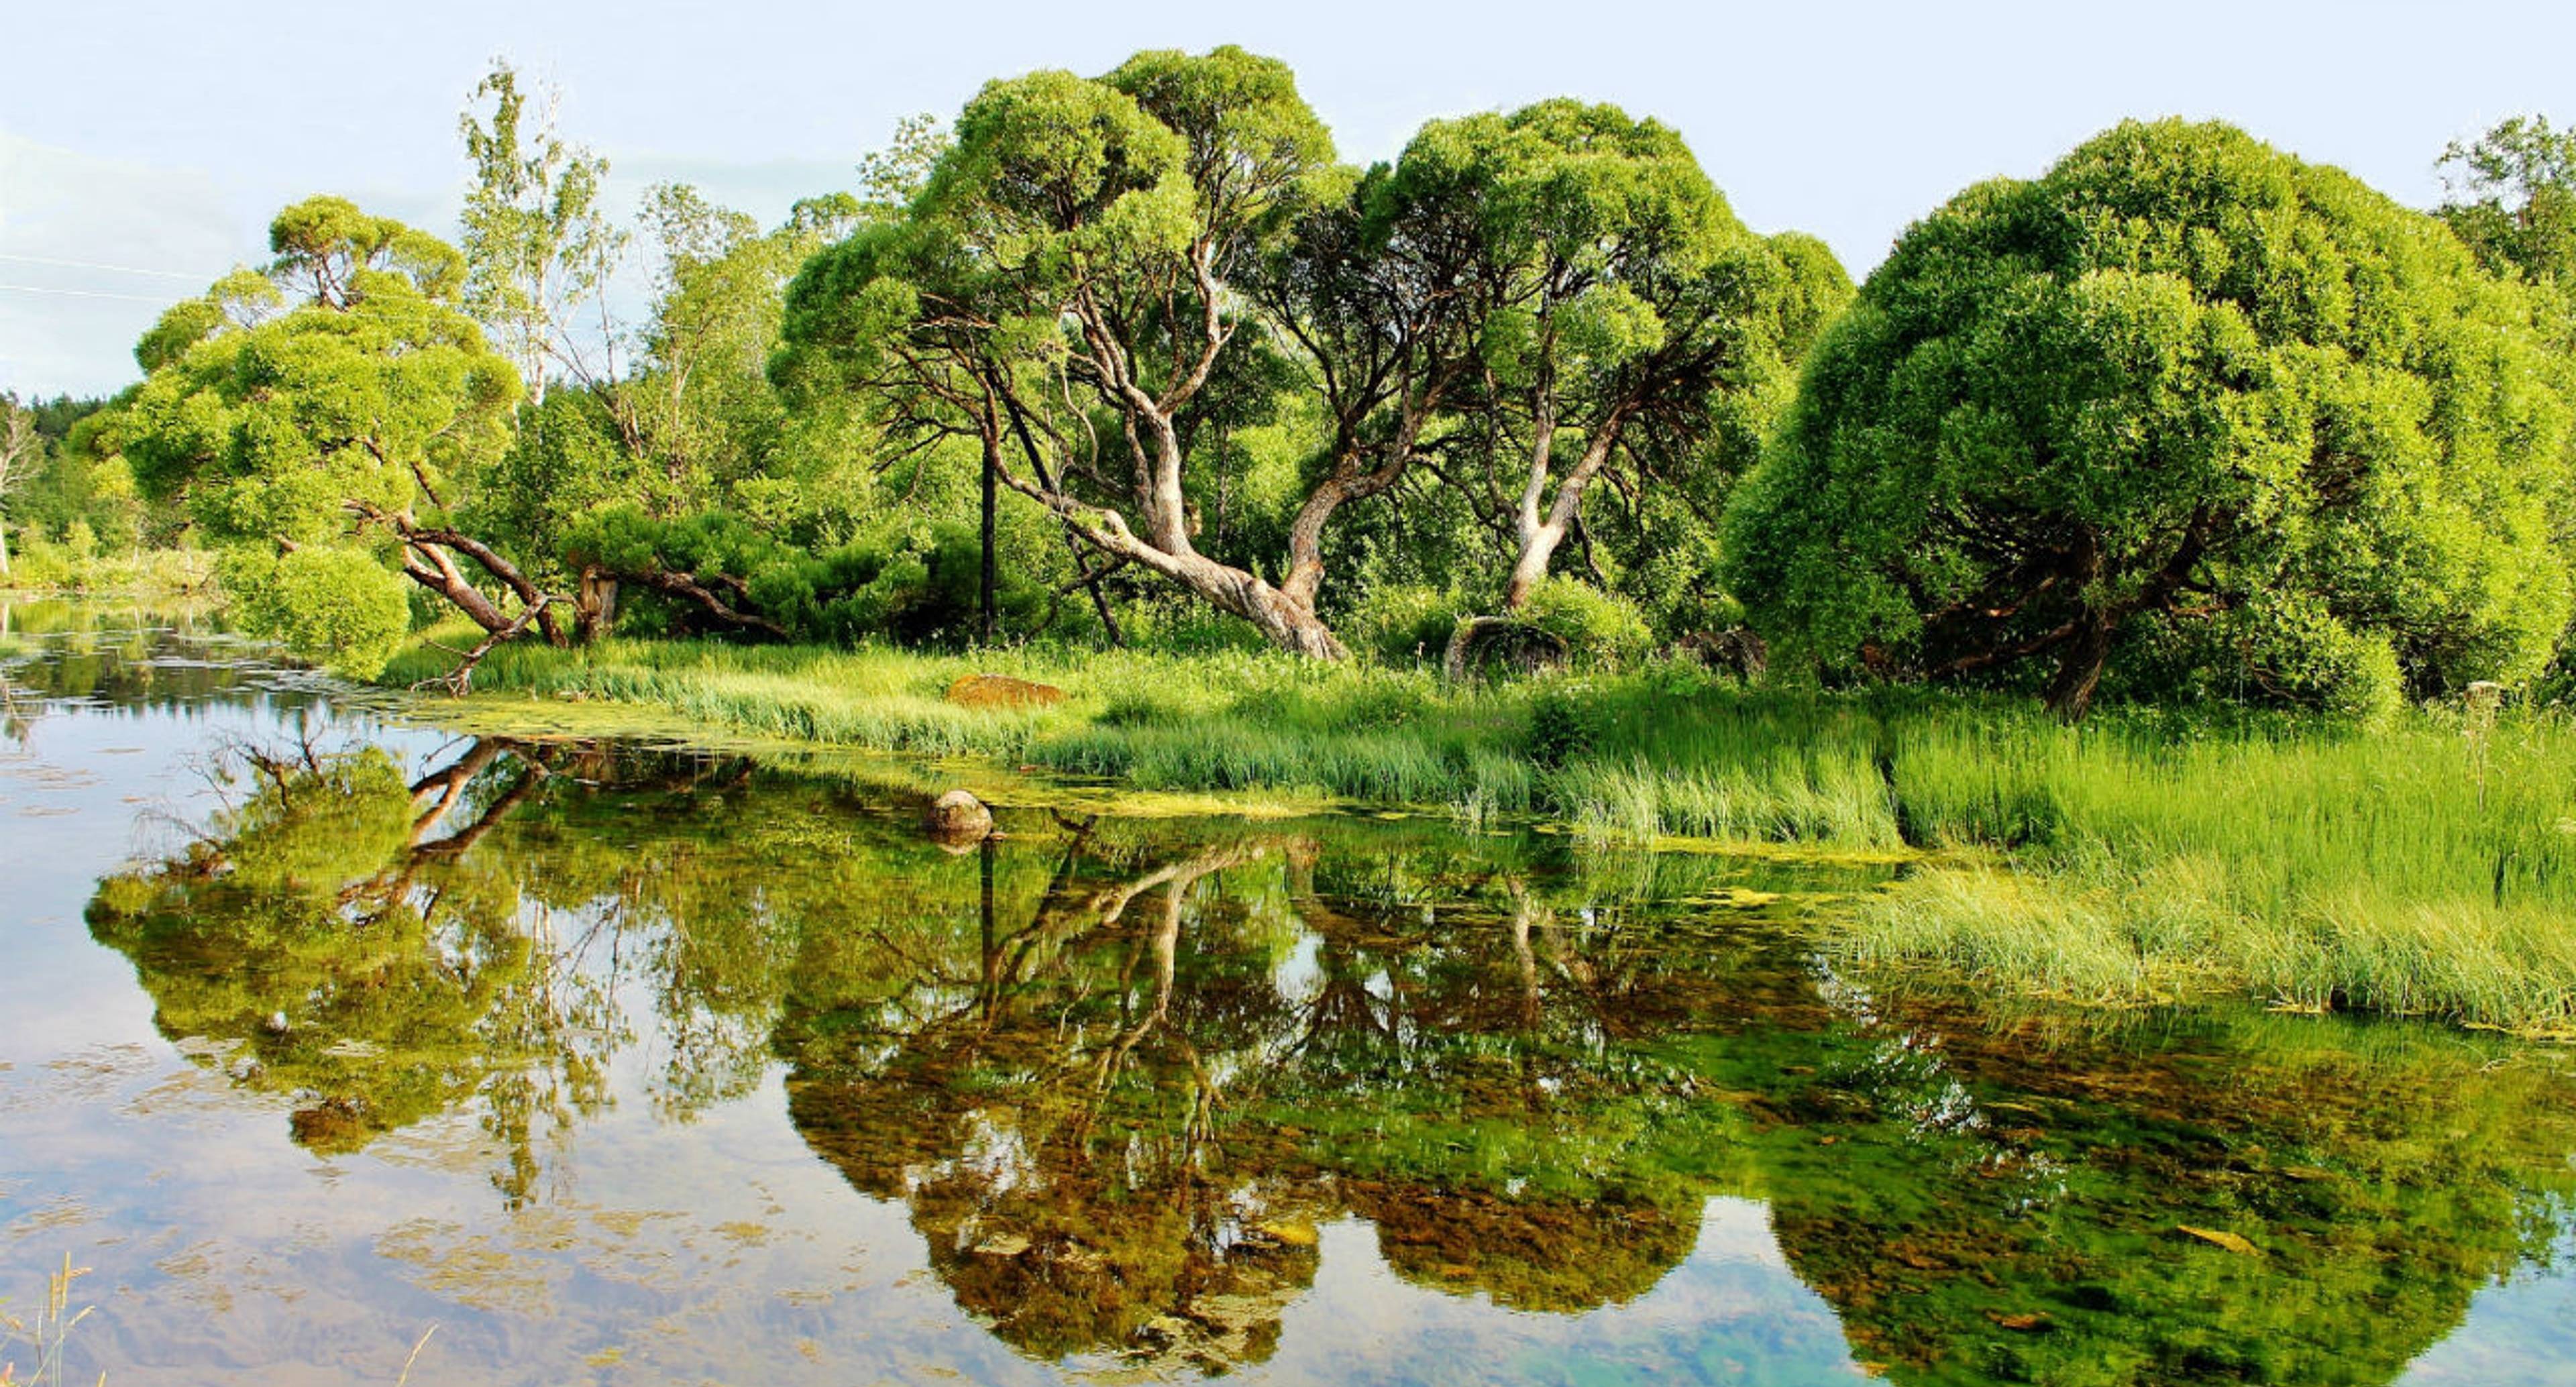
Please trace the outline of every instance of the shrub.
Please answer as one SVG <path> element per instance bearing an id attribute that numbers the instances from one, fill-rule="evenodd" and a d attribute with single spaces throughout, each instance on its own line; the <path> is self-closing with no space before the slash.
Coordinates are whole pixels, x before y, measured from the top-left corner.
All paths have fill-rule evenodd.
<path id="1" fill-rule="evenodd" d="M 1344 624 L 1344 634 L 1352 648 L 1369 651 L 1388 664 L 1438 663 L 1467 605 L 1448 591 L 1422 584 L 1385 584 L 1372 587 L 1353 610 Z"/>
<path id="2" fill-rule="evenodd" d="M 225 554 L 221 582 L 235 598 L 237 615 L 244 631 L 280 640 L 300 656 L 317 660 L 346 677 L 364 680 L 378 675 L 408 635 L 411 613 L 403 582 L 366 552 L 339 548 L 304 547 L 275 558 L 247 548 Z"/>
<path id="3" fill-rule="evenodd" d="M 1654 638 L 1642 612 L 1629 600 L 1572 579 L 1549 578 L 1532 589 L 1524 615 L 1531 623 L 1565 641 L 1574 660 L 1582 665 L 1609 666 L 1624 664 L 1644 655 Z"/>

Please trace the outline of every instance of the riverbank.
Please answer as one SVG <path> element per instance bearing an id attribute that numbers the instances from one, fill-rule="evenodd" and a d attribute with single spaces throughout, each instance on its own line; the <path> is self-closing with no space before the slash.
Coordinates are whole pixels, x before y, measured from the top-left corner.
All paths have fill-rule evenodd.
<path id="1" fill-rule="evenodd" d="M 596 700 L 676 715 L 708 729 L 837 746 L 954 757 L 1110 782 L 1140 792 L 1248 791 L 1446 812 L 1466 824 L 1533 815 L 1598 838 L 1633 843 L 1688 838 L 1922 856 L 1890 889 L 1837 912 L 1827 947 L 1852 959 L 2047 996 L 2123 1005 L 2242 993 L 2288 1008 L 2428 1015 L 2526 1033 L 2576 1033 L 2576 725 L 2561 713 L 2414 711 L 2373 730 L 2284 716 L 2113 710 L 2070 730 L 2017 703 L 1893 691 L 1845 695 L 1743 687 L 1688 664 L 1456 688 L 1423 671 L 1320 665 L 1266 655 L 1025 650 L 969 656 L 613 640 L 583 651 L 505 646 L 477 672 L 479 699 Z M 954 680 L 996 673 L 1063 690 L 1050 707 L 968 708 L 945 698 Z M 397 660 L 384 679 L 397 685 L 443 673 L 452 659 L 424 645 Z"/>
<path id="2" fill-rule="evenodd" d="M 83 553 L 54 544 L 40 543 L 14 550 L 9 573 L 0 575 L 0 595 L 19 600 L 52 597 L 116 597 L 141 600 L 199 599 L 214 596 L 217 588 L 215 556 L 208 550 L 147 549 L 118 554 Z"/>

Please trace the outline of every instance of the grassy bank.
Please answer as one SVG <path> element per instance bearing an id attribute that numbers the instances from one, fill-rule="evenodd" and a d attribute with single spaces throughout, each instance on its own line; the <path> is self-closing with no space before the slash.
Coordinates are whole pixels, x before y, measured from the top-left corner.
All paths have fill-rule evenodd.
<path id="1" fill-rule="evenodd" d="M 2287 1006 L 2427 1014 L 2524 1031 L 2576 1031 L 2576 725 L 2559 713 L 2508 713 L 2485 729 L 2436 708 L 2369 731 L 2302 719 L 2110 713 L 2068 730 L 2023 705 L 1901 692 L 1846 696 L 1740 688 L 1682 664 L 1460 689 L 1419 671 L 1325 666 L 1270 655 L 1018 652 L 977 657 L 613 641 L 583 652 L 507 646 L 477 676 L 489 694 L 615 700 L 739 732 L 936 755 L 974 755 L 1156 791 L 1259 790 L 1448 809 L 1466 821 L 1532 813 L 1626 842 L 1681 836 L 1930 854 L 1891 889 L 1833 922 L 1830 948 L 1873 965 L 1921 965 L 2020 990 L 2116 1003 L 2246 991 Z M 966 710 L 942 698 L 951 680 L 983 671 L 1058 685 L 1062 704 L 1022 711 Z M 424 648 L 396 662 L 388 683 L 443 673 L 449 657 Z"/>
<path id="2" fill-rule="evenodd" d="M 41 541 L 13 551 L 9 574 L 0 577 L 0 594 L 14 597 L 71 594 L 145 597 L 190 596 L 210 593 L 215 587 L 215 556 L 204 550 L 147 549 L 118 554 L 99 554 Z"/>

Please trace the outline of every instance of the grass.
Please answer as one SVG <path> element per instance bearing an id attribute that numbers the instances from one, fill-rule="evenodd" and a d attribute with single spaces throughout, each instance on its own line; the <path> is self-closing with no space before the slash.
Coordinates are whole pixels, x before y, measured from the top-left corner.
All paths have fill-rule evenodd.
<path id="1" fill-rule="evenodd" d="M 95 554 L 40 542 L 13 552 L 10 573 L 0 577 L 0 593 L 19 595 L 81 594 L 93 595 L 164 596 L 206 594 L 215 588 L 215 555 L 203 550 L 149 549 L 120 554 Z"/>
<path id="2" fill-rule="evenodd" d="M 23 1380 L 16 1376 L 16 1362 L 0 1357 L 0 1387 L 23 1382 L 26 1387 L 60 1387 L 64 1379 L 66 1354 L 71 1330 L 95 1311 L 92 1305 L 74 1311 L 70 1305 L 72 1283 L 90 1273 L 88 1268 L 74 1268 L 67 1253 L 60 1271 L 48 1274 L 45 1298 L 32 1326 L 12 1316 L 0 1315 L 1 1349 L 13 1340 L 22 1339 L 34 1355 L 30 1371 Z"/>
<path id="3" fill-rule="evenodd" d="M 2286 1008 L 2428 1014 L 2516 1030 L 2576 1033 L 2576 725 L 2560 712 L 2510 715 L 2494 722 L 2426 709 L 2369 732 L 2312 725 L 2197 735 L 2147 721 L 2070 731 L 2026 722 L 1942 720 L 1912 728 L 1892 766 L 1911 829 L 1927 847 L 1968 850 L 1967 859 L 1923 868 L 1864 910 L 1848 945 L 1863 960 L 1932 962 L 1971 975 L 2092 1000 L 2138 1002 L 2217 989 L 2248 990 Z"/>
<path id="4" fill-rule="evenodd" d="M 1648 844 L 1676 837 L 1916 856 L 1895 885 L 1831 920 L 1828 948 L 1863 964 L 1923 966 L 2012 990 L 2120 1004 L 2246 992 L 2288 1008 L 2423 1014 L 2526 1032 L 2576 1033 L 2576 723 L 2560 712 L 2509 712 L 2500 719 L 2427 708 L 2375 730 L 2279 715 L 2112 711 L 2070 730 L 2023 704 L 1897 690 L 1845 695 L 1739 687 L 1686 664 L 1454 688 L 1425 673 L 1234 651 L 1191 654 L 1025 650 L 971 656 L 614 640 L 579 652 L 514 644 L 486 661 L 477 687 L 497 696 L 596 699 L 675 714 L 711 730 L 945 757 L 975 757 L 1153 792 L 1253 791 L 1445 810 L 1466 822 L 1544 815 L 1594 839 Z M 1036 710 L 969 711 L 941 697 L 948 682 L 981 671 L 1058 685 L 1064 702 Z M 441 674 L 449 657 L 421 648 L 398 660 L 389 683 Z"/>

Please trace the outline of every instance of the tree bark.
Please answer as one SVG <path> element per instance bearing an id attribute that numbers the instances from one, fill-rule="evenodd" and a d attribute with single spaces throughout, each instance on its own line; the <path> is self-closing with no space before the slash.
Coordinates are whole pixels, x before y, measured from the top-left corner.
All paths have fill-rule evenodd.
<path id="1" fill-rule="evenodd" d="M 996 524 L 998 480 L 1001 458 L 997 422 L 988 416 L 982 431 L 983 463 L 981 482 L 981 555 L 979 579 L 979 644 L 989 647 L 994 643 L 997 600 Z"/>
<path id="2" fill-rule="evenodd" d="M 1313 610 L 1255 574 L 1199 555 L 1183 538 L 1177 553 L 1135 535 L 1117 510 L 1093 506 L 1012 475 L 1004 475 L 1003 482 L 1058 514 L 1094 549 L 1127 560 L 1170 579 L 1222 611 L 1249 621 L 1279 648 L 1329 661 L 1347 658 L 1348 650 Z"/>
<path id="3" fill-rule="evenodd" d="M 2088 711 L 2104 672 L 2115 624 L 2107 614 L 2087 609 L 2077 621 L 2074 634 L 2064 643 L 2059 659 L 2059 666 L 2046 698 L 2049 709 L 2069 724 L 2081 721 Z"/>
<path id="4" fill-rule="evenodd" d="M 1533 445 L 1530 477 L 1522 495 L 1517 521 L 1519 548 L 1506 588 L 1505 609 L 1515 613 L 1524 609 L 1532 592 L 1547 576 L 1555 550 L 1577 520 L 1583 495 L 1590 482 L 1603 470 L 1618 443 L 1625 418 L 1625 408 L 1612 410 L 1589 440 L 1575 468 L 1559 484 L 1546 512 L 1539 510 L 1547 478 L 1554 423 L 1550 422 L 1537 431 L 1541 441 Z"/>
<path id="5" fill-rule="evenodd" d="M 348 501 L 344 508 L 363 524 L 383 524 L 408 546 L 404 560 L 406 574 L 455 604 L 488 632 L 498 632 L 513 625 L 494 603 L 463 577 L 448 551 L 465 554 L 519 598 L 526 610 L 533 612 L 548 643 L 559 648 L 570 644 L 551 613 L 552 601 L 518 567 L 479 540 L 450 528 L 421 526 L 406 512 L 387 512 L 363 501 Z"/>
<path id="6" fill-rule="evenodd" d="M 594 565 L 583 570 L 575 600 L 575 637 L 586 644 L 605 636 L 612 630 L 617 614 L 619 581 Z"/>

